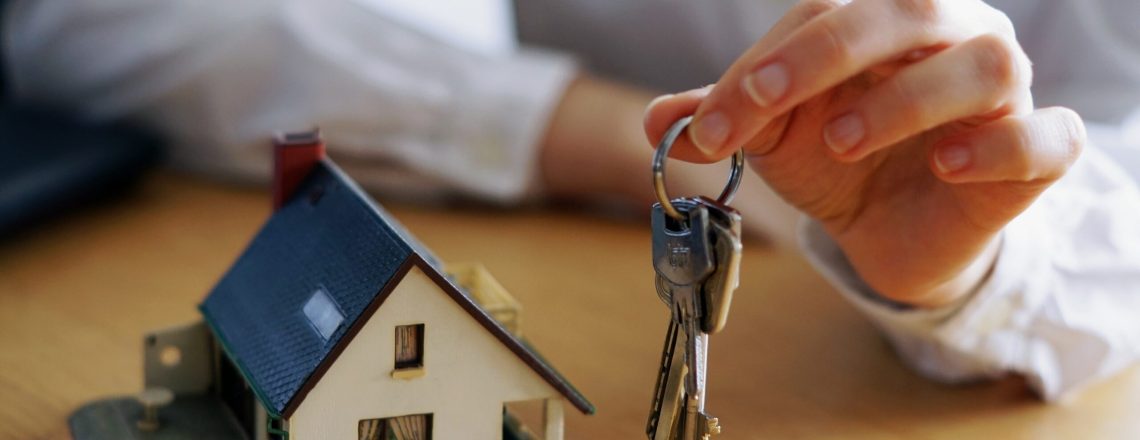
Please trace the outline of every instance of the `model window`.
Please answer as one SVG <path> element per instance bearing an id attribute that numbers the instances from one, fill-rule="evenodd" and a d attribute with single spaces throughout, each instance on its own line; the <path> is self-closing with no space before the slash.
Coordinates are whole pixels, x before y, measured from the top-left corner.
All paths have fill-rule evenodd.
<path id="1" fill-rule="evenodd" d="M 423 366 L 424 330 L 424 324 L 409 325 L 397 326 L 395 334 L 395 366 L 396 370 L 403 369 L 419 368 Z"/>
<path id="2" fill-rule="evenodd" d="M 361 420 L 358 425 L 358 440 L 431 440 L 432 414 L 420 414 L 396 417 Z"/>

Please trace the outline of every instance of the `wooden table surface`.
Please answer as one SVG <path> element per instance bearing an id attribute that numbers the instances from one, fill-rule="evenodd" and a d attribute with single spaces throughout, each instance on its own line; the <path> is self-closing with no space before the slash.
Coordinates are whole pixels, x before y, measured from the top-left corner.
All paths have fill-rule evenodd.
<path id="1" fill-rule="evenodd" d="M 227 187 L 166 174 L 151 177 L 130 197 L 0 243 L 0 439 L 67 438 L 66 416 L 82 402 L 101 397 L 134 393 L 141 388 L 141 335 L 148 330 L 195 320 L 196 306 L 269 214 L 265 192 Z M 711 339 L 708 411 L 721 418 L 725 439 L 849 438 L 884 439 L 1034 438 L 1140 438 L 1140 372 L 1134 369 L 1061 404 L 1045 405 L 1034 399 L 1017 379 L 960 387 L 943 386 L 922 379 L 902 366 L 881 337 L 794 252 L 774 252 L 745 244 L 744 271 L 726 331 Z M 529 339 L 598 406 L 597 415 L 568 414 L 568 439 L 641 439 L 667 314 L 653 292 L 647 226 L 562 212 L 473 210 L 443 211 L 389 205 L 389 209 L 445 261 L 481 261 L 524 305 L 523 329 Z"/>

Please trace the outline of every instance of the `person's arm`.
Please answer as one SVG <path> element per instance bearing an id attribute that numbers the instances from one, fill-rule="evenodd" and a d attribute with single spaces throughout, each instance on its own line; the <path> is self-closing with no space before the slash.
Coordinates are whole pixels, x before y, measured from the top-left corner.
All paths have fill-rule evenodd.
<path id="1" fill-rule="evenodd" d="M 273 132 L 321 126 L 332 156 L 340 161 L 365 186 L 404 196 L 456 194 L 503 202 L 515 201 L 536 188 L 539 145 L 552 112 L 578 70 L 570 56 L 527 49 L 490 54 L 457 47 L 357 2 L 268 1 L 260 0 L 222 3 L 187 0 L 83 0 L 72 2 L 34 1 L 14 2 L 6 13 L 5 50 L 13 90 L 19 99 L 74 109 L 93 119 L 131 118 L 156 128 L 174 142 L 172 158 L 177 166 L 224 176 L 264 179 L 269 169 L 268 140 Z"/>

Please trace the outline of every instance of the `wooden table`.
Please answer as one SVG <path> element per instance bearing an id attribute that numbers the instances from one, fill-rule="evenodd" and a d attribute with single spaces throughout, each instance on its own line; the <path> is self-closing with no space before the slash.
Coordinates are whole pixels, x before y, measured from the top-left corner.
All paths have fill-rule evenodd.
<path id="1" fill-rule="evenodd" d="M 197 319 L 196 305 L 268 216 L 268 196 L 261 191 L 231 188 L 162 173 L 150 179 L 132 196 L 0 244 L 0 439 L 67 438 L 66 416 L 81 403 L 98 397 L 135 393 L 141 388 L 141 336 L 145 331 Z M 720 417 L 726 433 L 720 439 L 853 438 L 887 439 L 1032 438 L 1140 438 L 1140 372 L 1132 370 L 1059 405 L 1040 404 L 1017 379 L 953 388 L 924 380 L 902 366 L 878 333 L 795 254 L 745 246 L 744 272 L 726 331 L 711 340 L 709 412 Z M 570 413 L 567 437 L 578 439 L 641 439 L 667 314 L 652 290 L 648 227 L 563 212 L 473 210 L 445 211 L 388 206 L 409 228 L 446 261 L 481 261 L 525 306 L 523 328 L 529 339 L 598 406 L 592 418 Z"/>

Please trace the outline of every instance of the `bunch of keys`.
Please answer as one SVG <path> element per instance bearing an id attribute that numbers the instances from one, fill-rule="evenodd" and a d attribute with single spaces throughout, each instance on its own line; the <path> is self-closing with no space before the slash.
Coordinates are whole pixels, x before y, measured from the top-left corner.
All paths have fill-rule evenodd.
<path id="1" fill-rule="evenodd" d="M 691 115 L 676 122 L 666 133 L 657 148 L 653 162 L 654 185 L 659 202 L 652 207 L 653 260 L 658 295 L 671 311 L 662 358 L 646 432 L 650 440 L 706 440 L 720 432 L 719 420 L 704 413 L 708 336 L 721 330 L 725 324 L 733 293 L 737 286 L 742 246 L 740 238 L 740 215 L 727 205 L 738 190 L 743 170 L 743 153 L 739 151 L 733 156 L 729 181 L 721 195 L 715 201 L 704 197 L 670 199 L 665 188 L 664 164 L 673 143 L 692 120 Z M 684 350 L 676 356 L 679 338 Z"/>

